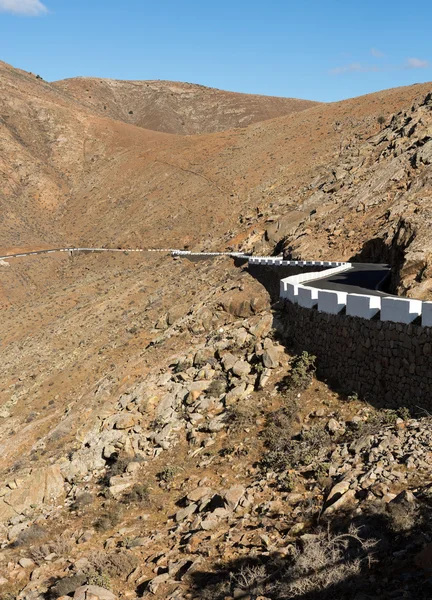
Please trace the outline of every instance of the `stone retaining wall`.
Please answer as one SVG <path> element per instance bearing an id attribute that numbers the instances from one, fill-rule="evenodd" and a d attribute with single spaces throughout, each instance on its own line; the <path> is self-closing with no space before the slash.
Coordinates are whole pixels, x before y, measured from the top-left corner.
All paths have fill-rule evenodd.
<path id="1" fill-rule="evenodd" d="M 328 380 L 347 393 L 356 392 L 363 399 L 370 400 L 373 404 L 388 408 L 395 408 L 406 406 L 413 410 L 425 409 L 432 412 L 432 328 L 414 325 L 363 319 L 344 315 L 336 315 L 319 312 L 315 309 L 304 308 L 287 300 L 284 305 L 285 323 L 288 338 L 298 352 L 305 350 L 317 356 L 318 376 Z"/>
<path id="2" fill-rule="evenodd" d="M 248 271 L 259 281 L 264 285 L 269 293 L 273 302 L 280 300 L 281 284 L 281 280 L 289 276 L 299 275 L 311 272 L 316 273 L 328 270 L 328 267 L 322 266 L 311 266 L 307 267 L 297 266 L 275 266 L 277 265 L 264 266 L 260 264 L 252 263 L 249 259 Z"/>

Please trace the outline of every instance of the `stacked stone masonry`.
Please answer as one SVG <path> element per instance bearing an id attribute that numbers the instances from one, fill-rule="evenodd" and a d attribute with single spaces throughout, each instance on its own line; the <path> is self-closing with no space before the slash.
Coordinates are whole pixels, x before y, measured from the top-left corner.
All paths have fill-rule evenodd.
<path id="1" fill-rule="evenodd" d="M 346 394 L 356 393 L 361 397 L 386 408 L 409 407 L 412 411 L 432 410 L 432 326 L 432 303 L 396 297 L 383 297 L 307 288 L 308 281 L 322 277 L 333 271 L 340 272 L 351 267 L 350 263 L 336 263 L 324 265 L 310 261 L 302 263 L 277 259 L 269 261 L 263 258 L 249 260 L 249 265 L 268 284 L 280 274 L 280 296 L 284 304 L 285 330 L 290 344 L 296 352 L 306 351 L 317 357 L 318 375 L 333 384 Z M 325 273 L 306 273 L 306 266 Z"/>
<path id="2" fill-rule="evenodd" d="M 286 332 L 289 339 L 296 351 L 306 351 L 317 356 L 318 375 L 336 384 L 346 393 L 356 392 L 361 397 L 388 408 L 406 406 L 415 411 L 423 409 L 432 411 L 432 328 L 407 324 L 370 320 L 344 315 L 333 315 L 302 307 L 297 304 L 285 301 L 284 305 Z"/>

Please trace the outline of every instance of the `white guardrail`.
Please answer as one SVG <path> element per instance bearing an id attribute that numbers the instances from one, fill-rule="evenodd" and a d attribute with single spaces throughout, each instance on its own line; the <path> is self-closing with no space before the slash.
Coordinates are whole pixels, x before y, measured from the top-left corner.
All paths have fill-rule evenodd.
<path id="1" fill-rule="evenodd" d="M 340 262 L 310 261 L 288 261 L 278 257 L 249 257 L 249 264 L 266 266 L 329 267 L 325 270 L 295 275 L 282 279 L 280 283 L 280 297 L 306 308 L 315 308 L 319 311 L 331 314 L 338 314 L 344 310 L 346 315 L 367 319 L 378 318 L 382 321 L 388 321 L 406 324 L 411 323 L 420 317 L 422 326 L 432 327 L 432 302 L 416 300 L 408 298 L 388 297 L 328 290 L 308 287 L 306 283 L 328 277 L 352 269 L 352 263 Z"/>
<path id="2" fill-rule="evenodd" d="M 34 251 L 30 251 L 0 256 L 0 260 L 7 260 L 22 257 L 55 253 L 60 252 L 66 252 L 70 253 L 79 252 L 87 253 L 92 252 L 98 253 L 103 252 L 119 252 L 123 253 L 138 252 L 151 252 L 170 253 L 174 255 L 180 252 L 187 255 L 187 252 L 178 251 L 178 250 L 170 248 L 163 249 L 159 248 L 98 248 L 76 247 L 65 247 L 67 248 L 43 249 Z"/>

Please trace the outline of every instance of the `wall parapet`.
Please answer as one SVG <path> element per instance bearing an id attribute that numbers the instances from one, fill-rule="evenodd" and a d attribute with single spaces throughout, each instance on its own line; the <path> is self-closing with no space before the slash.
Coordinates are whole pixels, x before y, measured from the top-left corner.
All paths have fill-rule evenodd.
<path id="1" fill-rule="evenodd" d="M 355 269 L 355 264 L 347 262 L 327 261 L 295 261 L 285 260 L 281 257 L 273 257 L 255 256 L 247 257 L 250 265 L 254 265 L 278 267 L 316 267 L 322 270 L 318 272 L 310 272 L 293 275 L 280 280 L 280 298 L 298 304 L 304 308 L 314 309 L 330 314 L 343 314 L 368 320 L 373 319 L 407 324 L 415 322 L 420 324 L 424 327 L 432 327 L 432 302 L 400 297 L 371 294 L 351 293 L 346 289 L 337 290 L 321 289 L 317 286 L 309 287 L 308 283 Z"/>

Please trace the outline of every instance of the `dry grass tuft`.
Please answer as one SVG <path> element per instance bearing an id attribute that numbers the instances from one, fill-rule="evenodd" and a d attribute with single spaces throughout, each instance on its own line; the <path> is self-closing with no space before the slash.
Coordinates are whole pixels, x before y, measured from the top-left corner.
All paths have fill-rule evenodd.
<path id="1" fill-rule="evenodd" d="M 305 541 L 302 548 L 296 547 L 294 553 L 292 563 L 284 577 L 284 582 L 280 589 L 280 596 L 287 598 L 296 598 L 314 592 L 320 592 L 337 585 L 359 574 L 363 561 L 372 562 L 372 551 L 377 543 L 375 539 L 361 539 L 359 529 L 352 524 L 346 534 L 334 535 L 329 530 L 321 532 Z"/>

